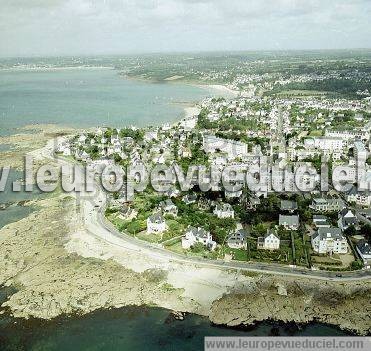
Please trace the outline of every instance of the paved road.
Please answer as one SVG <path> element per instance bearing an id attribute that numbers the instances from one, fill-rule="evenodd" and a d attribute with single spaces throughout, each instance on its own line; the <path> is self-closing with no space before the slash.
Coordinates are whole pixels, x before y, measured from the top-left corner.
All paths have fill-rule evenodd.
<path id="1" fill-rule="evenodd" d="M 298 277 L 304 277 L 322 280 L 341 281 L 364 280 L 371 280 L 371 271 L 367 270 L 347 272 L 341 272 L 313 271 L 309 269 L 266 263 L 227 262 L 220 260 L 213 260 L 191 257 L 175 253 L 165 249 L 158 245 L 139 240 L 119 231 L 105 219 L 104 214 L 106 203 L 106 195 L 96 183 L 95 193 L 82 193 L 77 196 L 80 202 L 81 219 L 88 233 L 93 236 L 123 249 L 138 252 L 138 254 L 166 262 L 172 261 L 180 263 L 185 263 L 202 266 L 202 267 L 217 268 L 224 270 L 228 270 L 232 269 L 270 274 L 275 274 Z M 52 144 L 43 149 L 42 155 L 47 158 L 56 160 L 60 164 L 70 164 L 65 159 L 54 158 Z"/>

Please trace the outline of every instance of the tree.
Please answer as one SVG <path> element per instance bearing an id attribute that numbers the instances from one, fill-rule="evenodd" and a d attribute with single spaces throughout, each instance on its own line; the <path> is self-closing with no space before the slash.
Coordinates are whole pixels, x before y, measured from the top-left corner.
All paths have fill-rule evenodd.
<path id="1" fill-rule="evenodd" d="M 355 260 L 357 261 L 353 261 L 350 266 L 350 269 L 353 270 L 358 270 L 362 268 L 363 266 L 362 262 L 359 260 Z"/>
<path id="2" fill-rule="evenodd" d="M 362 226 L 360 231 L 361 235 L 364 235 L 366 240 L 366 241 L 371 242 L 371 225 L 367 224 L 363 226 Z"/>
<path id="3" fill-rule="evenodd" d="M 349 227 L 344 231 L 344 234 L 347 236 L 354 236 L 356 234 L 356 230 L 354 226 L 353 225 Z"/>
<path id="4" fill-rule="evenodd" d="M 204 245 L 202 243 L 198 242 L 194 244 L 191 249 L 192 249 L 192 252 L 196 253 L 200 253 L 204 251 Z"/>
<path id="5" fill-rule="evenodd" d="M 136 234 L 146 229 L 146 223 L 143 221 L 137 220 L 128 224 L 126 229 L 127 229 L 128 232 L 135 235 Z"/>

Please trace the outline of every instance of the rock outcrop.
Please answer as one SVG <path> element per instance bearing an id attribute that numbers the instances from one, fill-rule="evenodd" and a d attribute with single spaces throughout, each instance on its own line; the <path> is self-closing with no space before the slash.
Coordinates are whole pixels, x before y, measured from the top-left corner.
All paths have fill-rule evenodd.
<path id="1" fill-rule="evenodd" d="M 210 320 L 215 323 L 230 326 L 252 325 L 256 322 L 270 319 L 288 322 L 304 323 L 315 321 L 336 325 L 363 335 L 371 333 L 371 284 L 367 282 L 352 282 L 342 283 L 311 280 L 274 277 L 265 277 L 257 280 L 252 284 L 241 286 L 237 289 L 225 295 L 213 303 L 210 315 Z"/>

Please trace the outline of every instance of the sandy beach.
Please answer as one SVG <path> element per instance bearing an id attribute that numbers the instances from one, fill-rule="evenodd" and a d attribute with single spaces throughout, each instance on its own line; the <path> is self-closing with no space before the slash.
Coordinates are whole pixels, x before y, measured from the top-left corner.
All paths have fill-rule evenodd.
<path id="1" fill-rule="evenodd" d="M 209 85 L 205 86 L 199 85 L 201 87 L 207 87 L 211 92 L 226 98 L 233 98 L 237 97 L 240 93 L 239 91 L 235 90 L 232 89 L 224 85 L 219 85 Z"/>

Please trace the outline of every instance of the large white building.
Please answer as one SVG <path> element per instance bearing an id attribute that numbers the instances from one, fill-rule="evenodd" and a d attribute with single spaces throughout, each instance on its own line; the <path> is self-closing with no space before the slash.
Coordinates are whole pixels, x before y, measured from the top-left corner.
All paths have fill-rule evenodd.
<path id="1" fill-rule="evenodd" d="M 318 228 L 316 233 L 312 235 L 311 241 L 312 245 L 314 251 L 321 254 L 331 254 L 335 253 L 342 254 L 346 254 L 348 251 L 348 244 L 346 239 L 343 235 L 341 229 L 336 227 L 324 228 Z"/>
<path id="2" fill-rule="evenodd" d="M 304 140 L 304 146 L 308 148 L 312 148 L 319 149 L 330 152 L 338 152 L 338 151 L 343 149 L 347 146 L 347 142 L 345 139 L 337 137 L 315 137 L 313 138 L 308 138 Z"/>
<path id="3" fill-rule="evenodd" d="M 342 131 L 338 130 L 326 130 L 325 132 L 325 136 L 328 137 L 332 137 L 339 138 L 347 140 L 351 140 L 360 139 L 368 140 L 370 136 L 369 132 L 357 130 L 351 130 L 353 131 L 346 130 Z"/>

